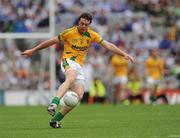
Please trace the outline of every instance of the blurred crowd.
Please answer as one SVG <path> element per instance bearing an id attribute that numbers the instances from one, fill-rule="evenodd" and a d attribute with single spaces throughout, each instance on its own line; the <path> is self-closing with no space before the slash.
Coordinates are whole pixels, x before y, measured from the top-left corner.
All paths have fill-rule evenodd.
<path id="1" fill-rule="evenodd" d="M 146 88 L 146 74 L 145 63 L 149 56 L 151 51 L 155 49 L 164 62 L 164 70 L 160 88 L 163 89 L 180 89 L 180 5 L 180 0 L 106 0 L 56 0 L 56 34 L 60 33 L 63 29 L 73 26 L 76 22 L 77 17 L 83 12 L 87 11 L 92 13 L 94 18 L 92 25 L 93 29 L 100 33 L 103 38 L 113 43 L 120 48 L 126 51 L 136 59 L 136 64 L 134 65 L 128 63 L 127 68 L 127 84 L 125 90 L 136 93 L 139 93 Z M 20 40 L 11 41 L 9 40 L 0 40 L 0 87 L 4 89 L 38 89 L 40 80 L 44 82 L 40 84 L 46 89 L 50 89 L 51 85 L 49 70 L 49 63 L 44 66 L 44 79 L 39 79 L 43 57 L 39 53 L 30 59 L 23 58 L 20 53 L 30 45 L 33 46 L 40 41 Z M 114 97 L 116 89 L 114 82 L 114 71 L 112 63 L 113 54 L 96 44 L 93 44 L 89 50 L 84 68 L 87 79 L 85 97 L 84 102 L 91 102 L 98 101 L 103 102 L 110 101 L 114 101 Z M 0 0 L 0 25 L 1 23 L 0 32 L 16 31 L 16 25 L 19 21 L 26 26 L 28 32 L 35 31 L 41 21 L 48 18 L 48 0 L 39 0 L 33 1 L 23 0 L 16 0 L 12 1 L 8 0 Z M 56 45 L 56 66 L 57 86 L 64 81 L 64 77 L 60 69 L 60 54 L 63 48 L 62 43 Z M 137 82 L 136 87 L 132 87 L 132 76 L 135 76 Z M 8 23 L 10 27 L 7 27 Z M 97 90 L 100 93 L 96 93 Z"/>
<path id="2" fill-rule="evenodd" d="M 49 0 L 5 0 L 0 0 L 0 32 L 31 32 L 48 31 L 49 19 L 49 9 L 48 4 L 49 6 Z"/>

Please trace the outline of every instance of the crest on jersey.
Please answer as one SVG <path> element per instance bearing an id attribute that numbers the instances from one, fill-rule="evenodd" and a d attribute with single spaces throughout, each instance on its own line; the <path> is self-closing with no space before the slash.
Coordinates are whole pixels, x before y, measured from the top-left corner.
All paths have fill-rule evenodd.
<path id="1" fill-rule="evenodd" d="M 90 40 L 88 39 L 86 41 L 88 45 L 90 42 Z"/>
<path id="2" fill-rule="evenodd" d="M 80 38 L 80 42 L 81 46 L 83 44 L 83 40 L 84 39 Z"/>
<path id="3" fill-rule="evenodd" d="M 77 43 L 78 40 L 75 38 L 73 39 L 72 40 L 73 43 Z"/>

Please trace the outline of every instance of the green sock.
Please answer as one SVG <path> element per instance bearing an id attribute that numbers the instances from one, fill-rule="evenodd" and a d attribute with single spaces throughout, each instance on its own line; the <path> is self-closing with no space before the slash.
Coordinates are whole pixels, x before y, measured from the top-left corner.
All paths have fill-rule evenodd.
<path id="1" fill-rule="evenodd" d="M 54 104 L 56 104 L 58 107 L 60 100 L 58 97 L 55 97 L 53 98 L 51 103 Z"/>
<path id="2" fill-rule="evenodd" d="M 64 115 L 60 112 L 56 112 L 55 116 L 52 118 L 52 121 L 61 121 L 63 119 Z"/>

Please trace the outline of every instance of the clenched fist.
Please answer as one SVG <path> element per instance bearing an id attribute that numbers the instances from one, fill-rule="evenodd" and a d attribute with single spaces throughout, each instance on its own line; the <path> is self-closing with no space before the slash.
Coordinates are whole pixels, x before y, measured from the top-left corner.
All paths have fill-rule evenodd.
<path id="1" fill-rule="evenodd" d="M 32 49 L 28 49 L 30 50 L 26 50 L 21 54 L 25 57 L 27 57 L 27 58 L 32 56 L 32 55 L 35 51 Z"/>

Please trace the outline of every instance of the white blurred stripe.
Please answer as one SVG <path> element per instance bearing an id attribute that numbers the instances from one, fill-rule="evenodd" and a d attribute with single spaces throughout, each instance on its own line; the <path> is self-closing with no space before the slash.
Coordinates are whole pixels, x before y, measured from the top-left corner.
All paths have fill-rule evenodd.
<path id="1" fill-rule="evenodd" d="M 5 39 L 9 38 L 14 39 L 31 39 L 46 38 L 52 38 L 53 36 L 53 34 L 49 33 L 0 33 L 0 39 Z"/>

